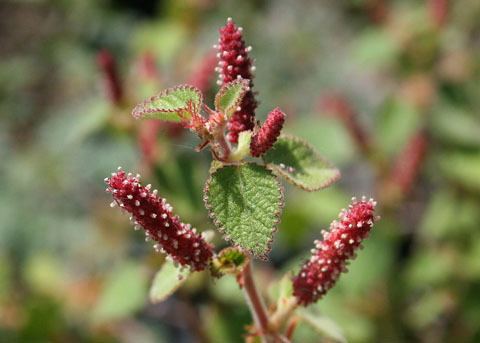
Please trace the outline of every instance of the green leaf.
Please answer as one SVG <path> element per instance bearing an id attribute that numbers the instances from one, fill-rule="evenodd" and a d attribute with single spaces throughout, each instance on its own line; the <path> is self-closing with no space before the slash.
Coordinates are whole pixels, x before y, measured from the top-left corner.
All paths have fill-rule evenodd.
<path id="1" fill-rule="evenodd" d="M 396 42 L 386 30 L 374 29 L 369 29 L 359 34 L 351 52 L 354 57 L 354 60 L 361 65 L 369 69 L 376 69 L 385 67 L 391 64 L 397 57 L 401 47 Z"/>
<path id="2" fill-rule="evenodd" d="M 238 141 L 236 150 L 232 151 L 230 158 L 231 161 L 240 161 L 246 157 L 250 154 L 250 146 L 252 134 L 252 131 L 243 131 L 239 133 Z"/>
<path id="3" fill-rule="evenodd" d="M 177 290 L 187 279 L 191 272 L 187 269 L 181 269 L 177 267 L 170 261 L 166 260 L 159 271 L 156 274 L 154 278 L 150 289 L 149 296 L 152 303 L 157 303 L 161 302 L 165 300 Z"/>
<path id="4" fill-rule="evenodd" d="M 407 141 L 414 133 L 418 131 L 421 126 L 421 115 L 415 107 L 405 102 L 394 98 L 391 98 L 386 100 L 377 113 L 376 112 L 375 125 L 376 138 L 382 151 L 390 156 L 398 154 Z"/>
<path id="5" fill-rule="evenodd" d="M 231 306 L 237 307 L 241 307 L 245 305 L 245 300 L 244 295 L 238 284 L 235 276 L 231 276 L 227 276 L 216 279 L 214 283 L 210 283 L 210 288 L 209 293 L 220 303 L 227 303 Z"/>
<path id="6" fill-rule="evenodd" d="M 36 291 L 52 295 L 58 295 L 58 290 L 62 285 L 64 281 L 62 273 L 61 261 L 49 254 L 45 253 L 37 253 L 32 256 L 24 268 L 25 272 L 24 278 L 28 281 L 29 286 Z"/>
<path id="7" fill-rule="evenodd" d="M 204 200 L 210 216 L 219 230 L 224 234 L 225 239 L 243 248 L 258 257 L 265 258 L 271 248 L 273 234 L 277 227 L 283 204 L 283 192 L 280 184 L 271 171 L 262 166 L 252 163 L 224 166 L 213 171 L 205 186 Z"/>
<path id="8" fill-rule="evenodd" d="M 411 326 L 419 330 L 423 329 L 430 326 L 436 322 L 449 311 L 451 300 L 449 292 L 445 290 L 432 289 L 432 292 L 426 292 L 419 297 L 409 308 L 405 310 L 405 318 Z"/>
<path id="9" fill-rule="evenodd" d="M 347 341 L 342 332 L 339 326 L 331 319 L 327 317 L 316 314 L 312 314 L 304 310 L 302 310 L 297 312 L 298 317 L 305 323 L 312 327 L 316 331 L 323 336 L 330 339 L 334 342 L 340 342 L 342 343 Z"/>
<path id="10" fill-rule="evenodd" d="M 448 104 L 441 104 L 435 111 L 435 116 L 432 116 L 432 130 L 436 137 L 448 143 L 458 144 L 467 147 L 480 147 L 480 118 L 461 108 Z M 452 118 L 454 118 L 454 125 L 452 125 Z"/>
<path id="11" fill-rule="evenodd" d="M 466 188 L 466 189 L 478 192 L 480 191 L 480 153 L 445 153 L 438 160 L 439 169 L 448 179 Z"/>
<path id="12" fill-rule="evenodd" d="M 307 191 L 316 191 L 329 186 L 340 178 L 340 172 L 328 162 L 321 157 L 312 146 L 303 140 L 296 137 L 284 135 L 280 137 L 272 148 L 263 155 L 263 159 L 274 172 L 286 178 L 291 183 Z"/>
<path id="13" fill-rule="evenodd" d="M 451 235 L 458 234 L 456 219 L 457 221 L 457 215 L 460 209 L 459 202 L 455 195 L 451 190 L 443 188 L 433 193 L 426 207 L 419 229 L 419 233 L 425 240 L 430 239 L 443 239 Z M 460 233 L 464 235 L 465 231 Z M 451 229 L 455 226 L 455 230 Z"/>
<path id="14" fill-rule="evenodd" d="M 291 301 L 293 294 L 292 278 L 292 274 L 293 273 L 289 272 L 284 275 L 281 279 L 274 282 L 269 286 L 268 292 L 272 300 L 272 302 L 276 302 L 277 306 L 277 311 L 280 311 L 287 306 L 289 301 Z"/>
<path id="15" fill-rule="evenodd" d="M 133 117 L 145 119 L 156 119 L 173 122 L 178 122 L 189 119 L 193 113 L 197 113 L 200 111 L 203 101 L 203 97 L 200 91 L 196 87 L 186 85 L 179 86 L 167 89 L 156 95 L 135 106 L 132 112 Z"/>
<path id="16" fill-rule="evenodd" d="M 336 165 L 347 164 L 354 158 L 356 151 L 356 147 L 345 127 L 337 118 L 330 118 L 326 115 L 310 114 L 312 115 L 302 116 L 295 119 L 289 128 L 293 134 L 300 134 L 302 138 L 321 151 L 328 149 L 328 158 Z"/>
<path id="17" fill-rule="evenodd" d="M 249 81 L 244 79 L 240 79 L 231 82 L 223 86 L 215 96 L 215 107 L 217 111 L 224 113 L 227 118 L 229 118 L 235 113 L 243 98 L 248 89 Z"/>
<path id="18" fill-rule="evenodd" d="M 99 300 L 93 312 L 93 320 L 96 322 L 105 322 L 128 317 L 143 306 L 145 301 L 146 287 L 146 276 L 141 267 L 132 263 L 127 263 L 113 271 L 107 280 Z"/>

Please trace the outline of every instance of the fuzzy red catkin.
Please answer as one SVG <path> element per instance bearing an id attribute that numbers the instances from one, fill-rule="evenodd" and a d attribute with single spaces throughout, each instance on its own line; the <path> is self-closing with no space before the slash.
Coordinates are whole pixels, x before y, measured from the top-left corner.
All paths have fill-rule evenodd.
<path id="1" fill-rule="evenodd" d="M 391 185 L 401 191 L 402 195 L 407 195 L 412 189 L 423 164 L 426 155 L 428 142 L 425 132 L 421 131 L 411 137 L 403 149 L 395 160 L 393 169 L 388 181 L 389 181 Z"/>
<path id="2" fill-rule="evenodd" d="M 160 78 L 160 74 L 155 61 L 155 56 L 152 52 L 148 51 L 141 55 L 138 62 L 137 71 L 143 80 L 153 80 L 158 82 Z"/>
<path id="3" fill-rule="evenodd" d="M 123 99 L 123 89 L 118 72 L 115 59 L 110 52 L 106 50 L 103 50 L 98 53 L 97 58 L 97 62 L 102 72 L 103 76 L 103 81 L 106 93 L 108 97 L 112 104 L 117 105 L 121 103 Z"/>
<path id="4" fill-rule="evenodd" d="M 143 160 L 148 167 L 153 167 L 155 163 L 159 153 L 159 147 L 157 143 L 157 136 L 160 129 L 163 123 L 157 120 L 150 120 L 141 122 L 138 129 L 137 138 L 139 149 L 142 155 Z"/>
<path id="5" fill-rule="evenodd" d="M 220 34 L 218 45 L 214 45 L 219 51 L 217 55 L 219 61 L 216 69 L 219 74 L 219 80 L 216 82 L 221 86 L 235 80 L 240 78 L 249 80 L 249 90 L 244 96 L 240 106 L 240 110 L 234 113 L 227 126 L 228 132 L 227 139 L 233 143 L 238 143 L 238 136 L 240 132 L 253 129 L 255 122 L 255 110 L 258 105 L 252 90 L 253 84 L 253 72 L 255 68 L 251 59 L 248 54 L 251 50 L 251 47 L 246 47 L 242 35 L 243 29 L 236 26 L 232 19 L 228 18 L 226 25 L 219 30 Z"/>
<path id="6" fill-rule="evenodd" d="M 182 223 L 178 216 L 174 216 L 172 206 L 166 202 L 166 199 L 158 197 L 156 190 L 151 191 L 151 185 L 142 186 L 139 181 L 139 175 L 133 176 L 120 169 L 110 177 L 105 179 L 108 186 L 107 192 L 111 193 L 114 199 L 111 206 L 118 206 L 132 215 L 131 219 L 135 225 L 135 229 L 144 228 L 146 236 L 146 241 L 152 240 L 156 242 L 154 246 L 155 250 L 166 253 L 176 262 L 183 266 L 188 266 L 194 271 L 200 271 L 206 268 L 213 255 L 212 246 L 189 224 Z"/>
<path id="7" fill-rule="evenodd" d="M 251 141 L 250 148 L 252 156 L 256 157 L 260 156 L 270 149 L 276 141 L 281 132 L 285 119 L 286 115 L 278 107 L 270 112 L 266 120 L 258 132 L 253 136 Z"/>
<path id="8" fill-rule="evenodd" d="M 443 27 L 446 23 L 448 19 L 449 11 L 449 0 L 428 0 L 427 6 L 431 19 L 435 25 L 439 28 Z"/>
<path id="9" fill-rule="evenodd" d="M 297 299 L 298 303 L 305 306 L 315 302 L 323 296 L 337 281 L 341 272 L 345 272 L 348 260 L 355 258 L 355 251 L 361 246 L 361 242 L 367 237 L 374 223 L 377 219 L 374 215 L 376 203 L 373 199 L 368 200 L 364 197 L 359 201 L 352 197 L 352 202 L 347 209 L 342 210 L 339 215 L 339 220 L 336 220 L 331 223 L 329 232 L 322 230 L 323 240 L 321 241 L 315 240 L 315 249 L 312 249 L 312 256 L 302 267 L 299 273 L 293 280 L 293 294 Z"/>
<path id="10" fill-rule="evenodd" d="M 387 4 L 385 0 L 372 0 L 364 2 L 364 4 L 367 14 L 372 21 L 377 24 L 381 24 L 385 22 L 387 20 L 389 13 L 389 9 Z"/>

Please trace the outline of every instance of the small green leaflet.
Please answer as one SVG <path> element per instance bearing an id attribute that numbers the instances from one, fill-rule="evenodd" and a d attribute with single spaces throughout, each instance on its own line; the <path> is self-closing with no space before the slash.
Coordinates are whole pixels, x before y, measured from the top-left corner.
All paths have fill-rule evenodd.
<path id="1" fill-rule="evenodd" d="M 137 119 L 156 119 L 173 122 L 178 122 L 189 119 L 193 113 L 199 113 L 203 102 L 203 97 L 200 91 L 195 87 L 187 85 L 182 85 L 167 89 L 135 106 L 132 112 L 133 117 Z"/>
<path id="2" fill-rule="evenodd" d="M 236 150 L 232 151 L 230 158 L 231 161 L 240 161 L 246 157 L 250 154 L 250 146 L 252 134 L 252 131 L 243 131 L 239 133 L 238 141 Z"/>
<path id="3" fill-rule="evenodd" d="M 129 317 L 144 306 L 145 302 L 145 296 L 147 289 L 147 281 L 146 274 L 141 266 L 133 262 L 126 262 L 113 270 L 108 276 L 104 285 L 100 296 L 92 312 L 91 318 L 93 322 L 98 323 L 108 322 Z"/>
<path id="4" fill-rule="evenodd" d="M 265 258 L 270 250 L 274 231 L 276 230 L 283 205 L 283 191 L 277 179 L 270 170 L 254 163 L 246 163 L 246 164 L 222 166 L 213 171 L 205 186 L 204 195 L 204 200 L 210 216 L 219 230 L 223 233 L 226 240 L 230 241 L 260 258 Z"/>
<path id="5" fill-rule="evenodd" d="M 158 303 L 163 301 L 175 292 L 187 279 L 190 274 L 189 269 L 181 269 L 177 267 L 170 261 L 166 260 L 160 269 L 156 274 L 154 278 L 150 289 L 149 296 L 152 303 Z"/>
<path id="6" fill-rule="evenodd" d="M 238 79 L 227 84 L 223 86 L 215 96 L 215 107 L 216 111 L 224 113 L 228 120 L 236 111 L 249 87 L 249 81 L 244 79 Z"/>
<path id="7" fill-rule="evenodd" d="M 276 302 L 277 306 L 277 311 L 283 310 L 286 306 L 288 302 L 292 300 L 293 294 L 292 296 L 293 291 L 292 278 L 293 276 L 291 272 L 287 272 L 281 279 L 271 283 L 268 290 L 268 293 L 271 298 L 272 302 Z"/>
<path id="8" fill-rule="evenodd" d="M 263 155 L 263 159 L 267 164 L 275 173 L 284 177 L 292 184 L 307 191 L 316 191 L 327 187 L 335 182 L 340 178 L 340 171 L 324 159 L 323 159 L 311 145 L 301 139 L 296 137 L 283 135 L 277 141 L 272 148 Z"/>
<path id="9" fill-rule="evenodd" d="M 331 319 L 325 316 L 315 313 L 310 312 L 304 309 L 302 309 L 296 312 L 301 321 L 307 324 L 311 327 L 323 337 L 337 343 L 346 343 L 347 341 L 340 327 Z"/>

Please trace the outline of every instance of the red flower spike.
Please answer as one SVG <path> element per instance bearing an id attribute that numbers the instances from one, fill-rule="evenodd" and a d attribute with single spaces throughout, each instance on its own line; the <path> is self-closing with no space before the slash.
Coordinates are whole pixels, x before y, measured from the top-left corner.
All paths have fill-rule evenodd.
<path id="1" fill-rule="evenodd" d="M 302 267 L 299 273 L 293 280 L 293 293 L 299 304 L 306 306 L 319 300 L 328 290 L 334 286 L 341 272 L 347 271 L 346 266 L 349 259 L 355 258 L 355 252 L 361 245 L 362 240 L 367 237 L 376 219 L 379 219 L 374 216 L 374 210 L 377 203 L 372 199 L 367 201 L 365 197 L 362 197 L 361 202 L 352 197 L 352 202 L 347 210 L 342 210 L 339 215 L 339 221 L 336 220 L 331 223 L 329 232 L 322 230 L 323 241 L 315 241 L 315 247 L 312 251 L 312 256 Z"/>
<path id="2" fill-rule="evenodd" d="M 411 137 L 404 148 L 400 153 L 396 159 L 390 176 L 388 181 L 392 187 L 399 190 L 403 195 L 407 195 L 411 191 L 423 164 L 426 154 L 428 143 L 426 135 L 422 130 Z"/>
<path id="3" fill-rule="evenodd" d="M 124 210 L 132 215 L 131 219 L 135 224 L 135 229 L 144 228 L 146 235 L 146 241 L 152 240 L 156 242 L 154 246 L 156 251 L 167 253 L 173 260 L 183 266 L 188 266 L 194 271 L 200 271 L 206 268 L 213 255 L 213 249 L 196 230 L 191 228 L 190 224 L 185 224 L 181 222 L 178 216 L 174 216 L 172 206 L 164 199 L 157 196 L 157 190 L 151 191 L 151 185 L 142 186 L 139 181 L 139 175 L 135 176 L 126 173 L 120 169 L 110 177 L 105 179 L 108 186 L 107 192 L 111 193 L 114 199 L 111 206 L 119 205 Z"/>
<path id="4" fill-rule="evenodd" d="M 437 28 L 443 27 L 446 23 L 448 19 L 449 11 L 449 0 L 428 0 L 427 4 L 430 16 L 433 22 Z"/>
<path id="5" fill-rule="evenodd" d="M 253 72 L 255 68 L 252 61 L 248 55 L 252 47 L 246 47 L 242 35 L 243 28 L 236 26 L 232 19 L 228 18 L 226 25 L 220 29 L 220 33 L 219 44 L 214 46 L 219 51 L 217 55 L 219 61 L 216 69 L 219 73 L 219 80 L 216 82 L 221 86 L 237 79 L 246 79 L 250 81 L 249 85 L 250 89 L 245 95 L 238 111 L 234 113 L 229 122 L 227 127 L 229 132 L 227 138 L 231 143 L 238 143 L 238 135 L 240 132 L 253 129 L 255 122 L 255 110 L 258 105 L 252 90 L 253 84 Z"/>
<path id="6" fill-rule="evenodd" d="M 116 63 L 114 58 L 110 52 L 106 50 L 103 50 L 98 53 L 97 58 L 97 62 L 103 74 L 103 80 L 107 95 L 112 104 L 117 105 L 121 103 L 123 99 L 123 88 L 119 77 L 117 68 Z"/>
<path id="7" fill-rule="evenodd" d="M 257 157 L 263 154 L 271 148 L 276 141 L 282 129 L 285 119 L 286 115 L 278 107 L 270 112 L 266 120 L 258 132 L 253 136 L 251 141 L 250 148 L 252 156 Z"/>
<path id="8" fill-rule="evenodd" d="M 385 0 L 369 0 L 371 1 L 366 1 L 364 4 L 368 17 L 376 24 L 381 24 L 385 22 L 388 18 L 389 13 L 389 9 Z"/>
<path id="9" fill-rule="evenodd" d="M 160 77 L 160 74 L 157 67 L 154 54 L 150 50 L 141 55 L 138 64 L 138 73 L 144 80 L 148 80 L 159 81 Z"/>
<path id="10" fill-rule="evenodd" d="M 144 161 L 146 166 L 150 167 L 154 165 L 157 158 L 159 154 L 159 148 L 157 144 L 157 134 L 163 123 L 157 120 L 152 120 L 148 121 L 143 121 L 139 127 L 137 138 L 138 144 Z"/>

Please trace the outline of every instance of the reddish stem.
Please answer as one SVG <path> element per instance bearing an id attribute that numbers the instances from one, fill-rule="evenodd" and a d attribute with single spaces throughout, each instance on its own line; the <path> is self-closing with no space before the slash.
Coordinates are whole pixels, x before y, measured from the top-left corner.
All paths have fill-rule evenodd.
<path id="1" fill-rule="evenodd" d="M 294 317 L 294 318 L 289 321 L 291 322 L 289 322 L 286 330 L 285 335 L 287 339 L 291 340 L 293 336 L 293 334 L 297 326 L 298 322 L 298 318 L 296 317 Z"/>
<path id="2" fill-rule="evenodd" d="M 267 315 L 266 309 L 262 299 L 258 293 L 253 277 L 252 272 L 251 262 L 249 260 L 245 265 L 242 272 L 242 286 L 244 293 L 246 299 L 253 317 L 256 327 L 259 329 L 262 342 L 267 342 L 265 335 L 269 330 L 269 321 Z"/>

